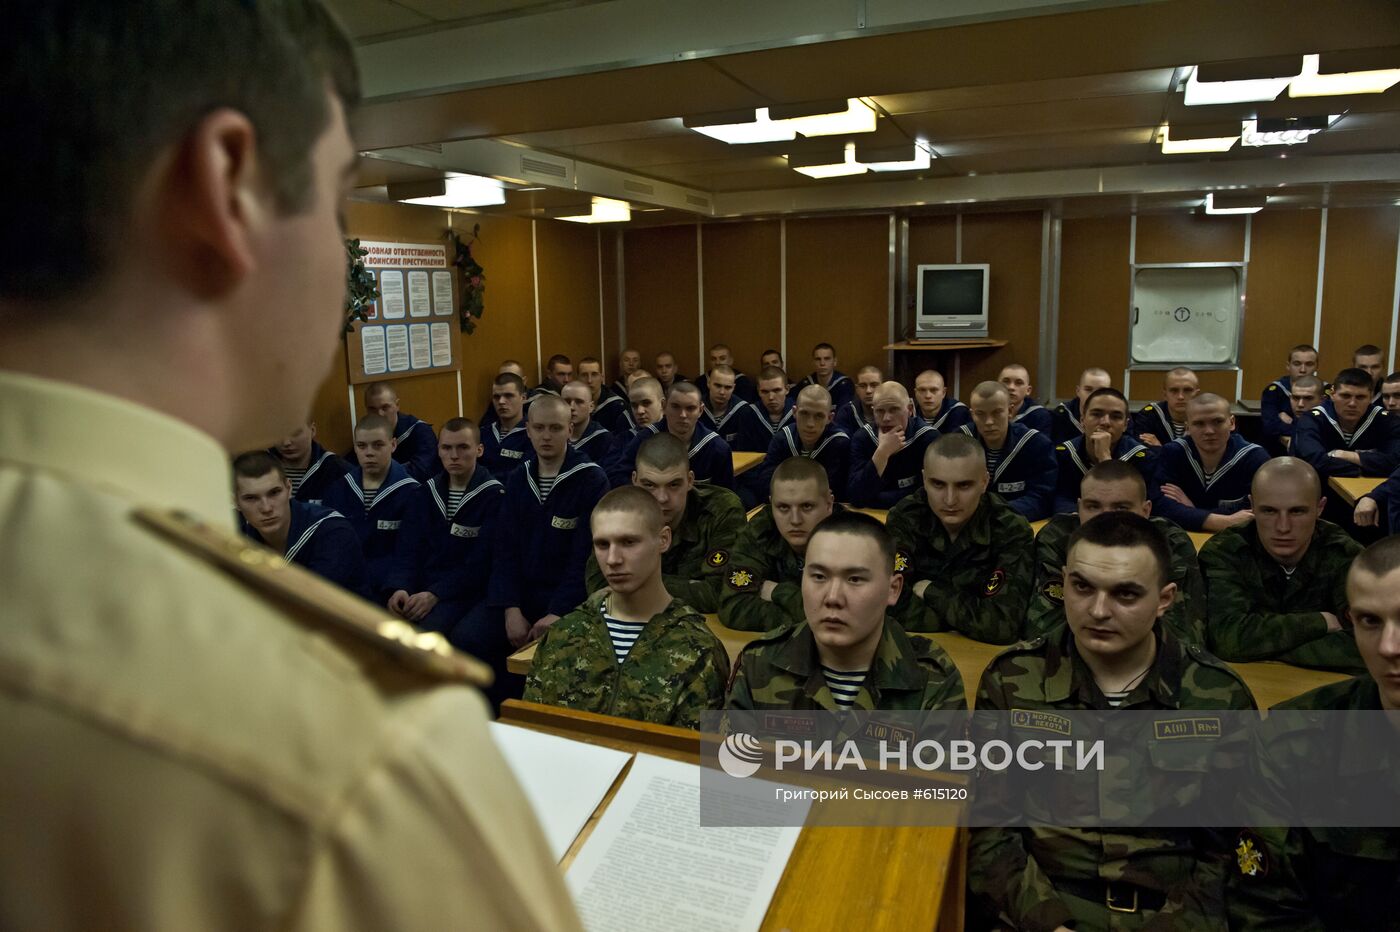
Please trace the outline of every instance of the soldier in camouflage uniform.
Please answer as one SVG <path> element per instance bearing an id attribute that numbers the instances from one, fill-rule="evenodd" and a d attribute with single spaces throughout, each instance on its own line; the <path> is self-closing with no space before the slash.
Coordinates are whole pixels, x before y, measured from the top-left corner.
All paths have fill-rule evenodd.
<path id="1" fill-rule="evenodd" d="M 991 643 L 1012 643 L 1020 637 L 1034 582 L 1034 536 L 1028 523 L 998 496 L 987 491 L 988 475 L 981 445 L 963 434 L 948 434 L 935 441 L 926 452 L 923 467 L 923 488 L 898 503 L 888 514 L 888 526 L 897 543 L 896 569 L 904 574 L 904 592 L 893 614 L 910 631 L 956 630 L 972 638 Z"/>
<path id="2" fill-rule="evenodd" d="M 1055 515 L 1037 534 L 1035 539 L 1037 568 L 1036 591 L 1030 604 L 1025 637 L 1032 638 L 1042 636 L 1064 622 L 1063 593 L 1063 570 L 1069 537 L 1084 522 L 1105 511 L 1130 511 L 1149 518 L 1167 540 L 1171 553 L 1170 581 L 1178 586 L 1173 603 L 1163 617 L 1163 622 L 1179 639 L 1191 644 L 1203 645 L 1205 592 L 1194 543 L 1185 531 L 1165 519 L 1150 517 L 1151 507 L 1142 473 L 1134 466 L 1118 460 L 1107 460 L 1092 467 L 1082 480 L 1076 513 Z"/>
<path id="3" fill-rule="evenodd" d="M 801 456 L 782 461 L 772 476 L 770 504 L 763 506 L 748 522 L 734 546 L 721 585 L 720 621 L 727 627 L 747 631 L 772 631 L 804 621 L 801 587 L 803 561 L 810 534 L 821 521 L 843 509 L 835 503 L 826 471 L 819 463 Z"/>
<path id="4" fill-rule="evenodd" d="M 896 600 L 903 581 L 893 569 L 895 544 L 880 522 L 861 513 L 847 513 L 824 520 L 811 537 L 801 588 L 805 623 L 748 644 L 738 657 L 726 708 L 738 710 L 786 709 L 795 710 L 957 710 L 967 708 L 963 682 L 951 658 L 932 640 L 911 637 L 885 615 Z"/>
<path id="5" fill-rule="evenodd" d="M 591 520 L 594 552 L 602 560 L 608 589 L 594 594 L 548 629 L 537 650 L 523 697 L 530 701 L 685 728 L 698 728 L 702 711 L 722 709 L 729 666 L 727 651 L 696 611 L 667 591 L 661 572 L 661 554 L 669 543 L 670 533 L 652 496 L 635 486 L 609 491 L 594 509 Z"/>
<path id="6" fill-rule="evenodd" d="M 1232 926 L 1239 929 L 1400 930 L 1400 827 L 1354 828 L 1259 828 L 1239 833 L 1228 891 Z M 1351 565 L 1348 593 L 1357 646 L 1367 669 L 1367 674 L 1316 689 L 1273 707 L 1279 710 L 1347 710 L 1368 711 L 1400 709 L 1400 536 L 1389 537 L 1367 548 Z M 1345 761 L 1348 741 L 1363 740 L 1346 727 L 1329 729 L 1292 716 L 1270 716 L 1253 756 L 1255 796 L 1246 801 L 1255 811 L 1266 814 L 1261 824 L 1277 824 L 1277 814 L 1288 812 L 1288 798 L 1366 798 L 1381 792 L 1400 793 L 1400 780 L 1394 767 L 1387 773 L 1359 767 L 1352 771 L 1328 763 Z"/>
<path id="7" fill-rule="evenodd" d="M 978 784 L 979 802 L 990 813 L 1031 814 L 1031 827 L 972 829 L 968 859 L 969 886 L 978 906 L 1002 928 L 1049 930 L 1070 926 L 1080 930 L 1225 930 L 1224 884 L 1230 843 L 1228 834 L 1194 829 L 1050 828 L 1056 815 L 1084 808 L 1106 819 L 1151 825 L 1151 815 L 1168 799 L 1208 800 L 1209 772 L 1176 771 L 1169 765 L 1152 768 L 1143 779 L 1076 793 L 1073 800 L 1044 801 L 1018 797 L 1006 772 L 984 774 Z M 1250 710 L 1256 705 L 1244 682 L 1226 665 L 1196 646 L 1182 643 L 1159 620 L 1170 604 L 1175 587 L 1166 580 L 1171 558 L 1164 539 L 1149 521 L 1130 512 L 1105 513 L 1082 525 L 1071 539 L 1066 570 L 1066 626 L 1000 653 L 982 675 L 976 698 L 976 710 Z M 996 716 L 995 736 L 1015 744 L 1026 738 L 1045 738 L 1045 728 L 1059 724 L 1063 738 L 1093 740 L 1099 735 L 1078 733 L 1083 721 L 1048 714 L 1032 725 L 1013 725 L 1009 717 Z M 1216 767 L 1233 762 L 1225 747 L 1208 743 L 1221 734 L 1187 738 Z M 1142 742 L 1152 746 L 1154 719 L 1141 715 Z M 1103 781 L 1105 776 L 1086 772 L 1084 779 Z"/>
<path id="8" fill-rule="evenodd" d="M 662 557 L 662 570 L 667 591 L 702 613 L 713 613 L 719 610 L 720 585 L 729 565 L 732 547 L 745 526 L 745 513 L 737 495 L 728 489 L 707 483 L 697 484 L 690 470 L 686 445 L 668 433 L 660 433 L 641 443 L 631 481 L 656 498 L 671 534 L 671 546 Z M 588 593 L 595 593 L 607 585 L 595 555 L 589 555 L 584 574 Z"/>
<path id="9" fill-rule="evenodd" d="M 1303 666 L 1357 673 L 1364 669 L 1351 631 L 1345 624 L 1347 569 L 1361 547 L 1339 527 L 1319 518 L 1324 505 L 1316 472 L 1299 458 L 1281 457 L 1269 461 L 1256 472 L 1251 489 L 1254 520 L 1212 536 L 1198 556 L 1207 583 L 1207 633 L 1209 649 L 1230 662 L 1245 662 L 1272 659 Z"/>

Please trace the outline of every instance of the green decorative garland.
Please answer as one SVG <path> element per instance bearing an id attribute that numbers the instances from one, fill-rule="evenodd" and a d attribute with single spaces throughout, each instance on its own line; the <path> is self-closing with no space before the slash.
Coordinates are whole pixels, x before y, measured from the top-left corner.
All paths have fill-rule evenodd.
<path id="1" fill-rule="evenodd" d="M 346 317 L 344 330 L 347 334 L 353 331 L 353 324 L 357 321 L 365 321 L 367 310 L 372 303 L 378 300 L 380 296 L 376 280 L 365 266 L 364 257 L 368 255 L 368 250 L 361 247 L 360 239 L 345 239 L 347 258 L 347 274 L 345 306 Z"/>
<path id="2" fill-rule="evenodd" d="M 452 228 L 446 231 L 446 236 L 455 249 L 453 263 L 459 273 L 459 321 L 461 331 L 470 334 L 474 331 L 484 312 L 485 270 L 474 258 L 471 251 L 471 245 L 479 240 L 479 223 L 472 227 L 471 238 L 465 242 Z"/>

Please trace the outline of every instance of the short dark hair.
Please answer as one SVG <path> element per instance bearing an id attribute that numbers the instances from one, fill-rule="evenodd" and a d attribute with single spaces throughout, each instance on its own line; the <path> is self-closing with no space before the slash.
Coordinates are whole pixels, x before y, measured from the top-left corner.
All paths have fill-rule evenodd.
<path id="1" fill-rule="evenodd" d="M 479 442 L 480 436 L 479 428 L 475 421 L 470 418 L 462 417 L 455 417 L 446 421 L 443 425 L 442 432 L 469 430 L 475 433 Z"/>
<path id="2" fill-rule="evenodd" d="M 1385 376 L 1382 380 L 1383 384 L 1389 383 L 1400 382 L 1400 371 L 1397 371 Z"/>
<path id="3" fill-rule="evenodd" d="M 395 425 L 388 419 L 376 414 L 368 414 L 358 419 L 352 433 L 356 434 L 373 430 L 384 430 L 389 438 L 393 440 Z"/>
<path id="4" fill-rule="evenodd" d="M 1344 385 L 1353 387 L 1364 388 L 1369 390 L 1374 388 L 1374 380 L 1365 370 L 1354 367 L 1349 367 L 1341 370 L 1333 380 L 1334 387 Z"/>
<path id="5" fill-rule="evenodd" d="M 0 48 L 0 85 L 7 89 L 0 126 L 6 139 L 39 139 L 44 150 L 35 157 L 10 160 L 8 201 L 13 216 L 42 218 L 42 223 L 6 223 L 0 231 L 0 296 L 34 301 L 57 300 L 95 287 L 108 270 L 121 241 L 139 184 L 161 153 L 181 140 L 212 110 L 228 107 L 243 113 L 256 127 L 258 153 L 278 209 L 291 215 L 307 207 L 314 191 L 309 153 L 330 122 L 327 84 L 349 111 L 360 99 L 359 76 L 350 39 L 319 0 L 265 0 L 237 3 L 226 0 L 126 0 L 93 4 L 82 0 L 47 0 L 7 6 Z"/>
<path id="6" fill-rule="evenodd" d="M 1129 408 L 1129 404 L 1126 398 L 1120 390 L 1110 387 L 1102 387 L 1095 390 L 1088 395 L 1084 403 L 1085 411 L 1098 397 L 1109 397 L 1114 398 L 1122 402 L 1125 408 Z"/>
<path id="7" fill-rule="evenodd" d="M 1309 352 L 1317 356 L 1318 352 L 1317 349 L 1313 346 L 1309 344 L 1297 344 L 1290 349 L 1288 353 L 1288 358 L 1291 358 L 1293 354 L 1303 352 Z"/>
<path id="8" fill-rule="evenodd" d="M 773 472 L 770 482 L 770 487 L 781 481 L 791 481 L 795 482 L 810 481 L 817 483 L 819 495 L 824 496 L 830 493 L 830 478 L 825 468 L 818 462 L 803 456 L 791 456 L 780 463 Z"/>
<path id="9" fill-rule="evenodd" d="M 760 355 L 760 359 L 765 356 L 770 355 L 777 355 L 781 360 L 782 354 L 777 349 L 771 348 L 763 350 Z"/>
<path id="10" fill-rule="evenodd" d="M 817 351 L 825 349 L 830 350 L 834 355 L 836 352 L 834 346 L 828 342 L 819 342 L 814 346 L 812 352 L 814 356 Z"/>
<path id="11" fill-rule="evenodd" d="M 1382 355 L 1382 350 L 1376 345 L 1367 343 L 1356 348 L 1353 352 L 1353 360 L 1360 356 L 1365 356 Z"/>
<path id="12" fill-rule="evenodd" d="M 1321 393 L 1324 387 L 1322 380 L 1314 376 L 1302 376 L 1292 380 L 1291 385 L 1292 390 L 1305 389 L 1314 389 Z"/>
<path id="13" fill-rule="evenodd" d="M 686 381 L 676 381 L 671 386 L 666 395 L 666 401 L 676 394 L 693 394 L 703 397 L 698 387 L 693 383 Z"/>
<path id="14" fill-rule="evenodd" d="M 233 473 L 237 477 L 256 479 L 275 471 L 283 481 L 287 479 L 285 468 L 279 460 L 264 450 L 244 452 L 233 459 L 232 466 Z"/>
<path id="15" fill-rule="evenodd" d="M 809 537 L 808 544 L 810 554 L 810 545 L 818 535 L 826 533 L 841 533 L 864 537 L 875 542 L 887 566 L 893 574 L 896 548 L 893 537 L 884 524 L 872 516 L 864 513 L 847 510 L 834 513 L 818 524 Z"/>
<path id="16" fill-rule="evenodd" d="M 1359 569 L 1380 577 L 1400 568 L 1400 534 L 1392 534 L 1370 545 L 1354 558 L 1348 574 Z"/>
<path id="17" fill-rule="evenodd" d="M 1094 465 L 1082 478 L 1080 484 L 1091 479 L 1102 482 L 1116 482 L 1125 481 L 1132 482 L 1145 501 L 1147 494 L 1146 482 L 1142 474 L 1136 467 L 1117 459 L 1109 459 Z"/>
<path id="18" fill-rule="evenodd" d="M 786 383 L 787 376 L 784 370 L 775 366 L 764 366 L 759 373 L 759 380 L 764 381 L 776 378 L 781 379 Z"/>
<path id="19" fill-rule="evenodd" d="M 369 383 L 364 387 L 363 394 L 366 403 L 372 398 L 385 393 L 390 393 L 397 399 L 397 392 L 392 382 L 380 380 Z"/>
<path id="20" fill-rule="evenodd" d="M 660 506 L 649 492 L 634 486 L 621 486 L 607 492 L 592 509 L 590 521 L 600 515 L 610 513 L 631 514 L 642 519 L 651 533 L 655 534 L 659 533 L 664 522 Z"/>
<path id="21" fill-rule="evenodd" d="M 572 366 L 572 362 L 568 356 L 563 354 L 554 354 L 548 360 L 546 366 L 547 370 L 552 371 L 556 365 L 562 364 Z"/>
<path id="22" fill-rule="evenodd" d="M 1103 513 L 1080 525 L 1071 535 L 1066 550 L 1067 557 L 1079 542 L 1084 541 L 1098 546 L 1124 548 L 1145 547 L 1150 551 L 1158 568 L 1158 586 L 1164 585 L 1169 581 L 1171 573 L 1171 554 L 1165 536 L 1149 519 L 1132 512 L 1122 511 L 1111 511 Z"/>
<path id="23" fill-rule="evenodd" d="M 512 385 L 523 395 L 527 393 L 527 387 L 524 379 L 514 373 L 508 372 L 497 374 L 493 380 L 493 385 L 497 386 Z"/>
<path id="24" fill-rule="evenodd" d="M 649 437 L 640 444 L 635 459 L 634 466 L 645 465 L 650 468 L 663 471 L 681 467 L 689 468 L 689 450 L 687 445 L 669 433 L 658 433 Z"/>

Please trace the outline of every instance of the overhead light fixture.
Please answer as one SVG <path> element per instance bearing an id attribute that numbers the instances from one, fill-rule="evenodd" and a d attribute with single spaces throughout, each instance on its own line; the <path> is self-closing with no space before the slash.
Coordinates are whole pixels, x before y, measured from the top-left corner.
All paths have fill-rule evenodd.
<path id="1" fill-rule="evenodd" d="M 1251 214 L 1262 210 L 1267 203 L 1267 195 L 1219 195 L 1212 192 L 1207 194 L 1204 204 L 1206 213 L 1213 215 Z"/>
<path id="2" fill-rule="evenodd" d="M 844 160 L 837 162 L 808 164 L 806 160 L 813 157 L 789 157 L 789 165 L 796 171 L 815 179 L 819 179 L 859 174 L 867 172 L 867 166 L 855 160 L 855 143 L 847 142 L 844 147 Z"/>
<path id="3" fill-rule="evenodd" d="M 906 146 L 899 149 L 884 148 L 869 153 L 857 146 L 857 159 L 872 172 L 894 172 L 923 170 L 931 167 L 932 154 L 925 141 L 919 139 L 911 146 Z M 886 156 L 903 155 L 909 154 L 911 158 L 891 159 Z"/>
<path id="4" fill-rule="evenodd" d="M 1400 69 L 1386 69 L 1330 73 L 1320 73 L 1320 54 L 1304 55 L 1303 71 L 1289 84 L 1289 97 L 1305 97 L 1381 93 L 1400 82 Z"/>
<path id="5" fill-rule="evenodd" d="M 1190 154 L 1224 152 L 1232 148 L 1241 139 L 1238 134 L 1226 136 L 1216 136 L 1201 138 L 1171 139 L 1169 124 L 1164 124 L 1162 130 L 1161 151 L 1165 154 Z"/>
<path id="6" fill-rule="evenodd" d="M 501 182 L 493 178 L 461 173 L 449 173 L 445 178 L 431 181 L 392 183 L 386 186 L 389 198 L 405 203 L 446 208 L 463 208 L 504 204 L 506 200 L 504 187 Z"/>
<path id="7" fill-rule="evenodd" d="M 594 197 L 592 200 L 591 213 L 584 215 L 561 216 L 554 219 L 582 223 L 595 223 L 624 222 L 630 220 L 631 210 L 628 202 L 614 199 L 599 197 Z"/>
<path id="8" fill-rule="evenodd" d="M 1199 65 L 1192 68 L 1185 87 L 1184 101 L 1187 106 L 1214 105 L 1274 100 L 1297 74 L 1285 76 L 1242 80 L 1203 81 L 1199 79 Z"/>
<path id="9" fill-rule="evenodd" d="M 683 122 L 685 126 L 695 131 L 729 144 L 744 144 L 793 140 L 797 134 L 795 128 L 770 120 L 768 107 L 753 111 L 741 111 L 687 118 Z"/>
<path id="10" fill-rule="evenodd" d="M 1248 120 L 1242 121 L 1241 138 L 1241 146 L 1254 147 L 1274 145 L 1294 145 L 1304 143 L 1314 134 L 1325 129 L 1340 118 L 1339 114 L 1330 116 Z"/>
<path id="11" fill-rule="evenodd" d="M 855 134 L 872 132 L 876 129 L 877 115 L 874 109 L 858 98 L 846 99 L 844 109 L 834 110 L 806 115 L 783 118 L 785 111 L 809 109 L 802 104 L 792 108 L 780 107 L 770 108 L 769 112 L 777 125 L 789 128 L 806 137 Z M 822 108 L 834 105 L 828 104 Z"/>

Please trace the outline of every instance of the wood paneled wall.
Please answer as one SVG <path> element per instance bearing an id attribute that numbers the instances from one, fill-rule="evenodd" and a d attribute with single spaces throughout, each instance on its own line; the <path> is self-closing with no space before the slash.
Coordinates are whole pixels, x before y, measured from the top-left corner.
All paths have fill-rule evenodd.
<path id="1" fill-rule="evenodd" d="M 1323 281 L 1320 369 L 1329 378 L 1352 363 L 1351 351 L 1360 344 L 1373 343 L 1388 357 L 1391 337 L 1392 300 L 1394 293 L 1397 244 L 1397 209 L 1333 209 L 1328 211 L 1326 248 Z"/>
<path id="2" fill-rule="evenodd" d="M 962 263 L 990 263 L 991 269 L 988 291 L 989 334 L 994 338 L 1009 340 L 1008 345 L 988 353 L 964 354 L 960 381 L 965 397 L 978 382 L 997 379 L 1006 364 L 1018 363 L 1026 367 L 1038 395 L 1044 395 L 1039 375 L 1042 215 L 1039 211 L 996 214 L 964 215 L 962 221 Z"/>
<path id="3" fill-rule="evenodd" d="M 697 225 L 680 226 L 630 229 L 623 234 L 625 304 L 626 310 L 626 343 L 642 354 L 644 368 L 650 371 L 658 352 L 669 351 L 675 356 L 680 374 L 695 378 L 700 360 Z"/>
<path id="4" fill-rule="evenodd" d="M 1096 366 L 1107 369 L 1119 387 L 1128 356 L 1129 255 L 1131 219 L 1126 216 L 1064 219 L 1061 234 L 1057 383 L 1055 397 L 1072 396 L 1082 370 Z"/>
<path id="5" fill-rule="evenodd" d="M 752 374 L 758 373 L 760 353 L 769 348 L 780 348 L 781 255 L 781 232 L 778 220 L 705 225 L 702 229 L 704 297 L 703 307 L 706 342 L 709 346 L 721 341 L 730 344 L 738 368 Z"/>
<path id="6" fill-rule="evenodd" d="M 836 348 L 840 370 L 853 376 L 862 365 L 885 366 L 889 308 L 889 218 L 885 216 L 856 216 L 787 220 L 787 312 L 788 332 L 786 366 L 793 381 L 811 372 L 811 349 L 817 342 L 829 342 Z"/>

